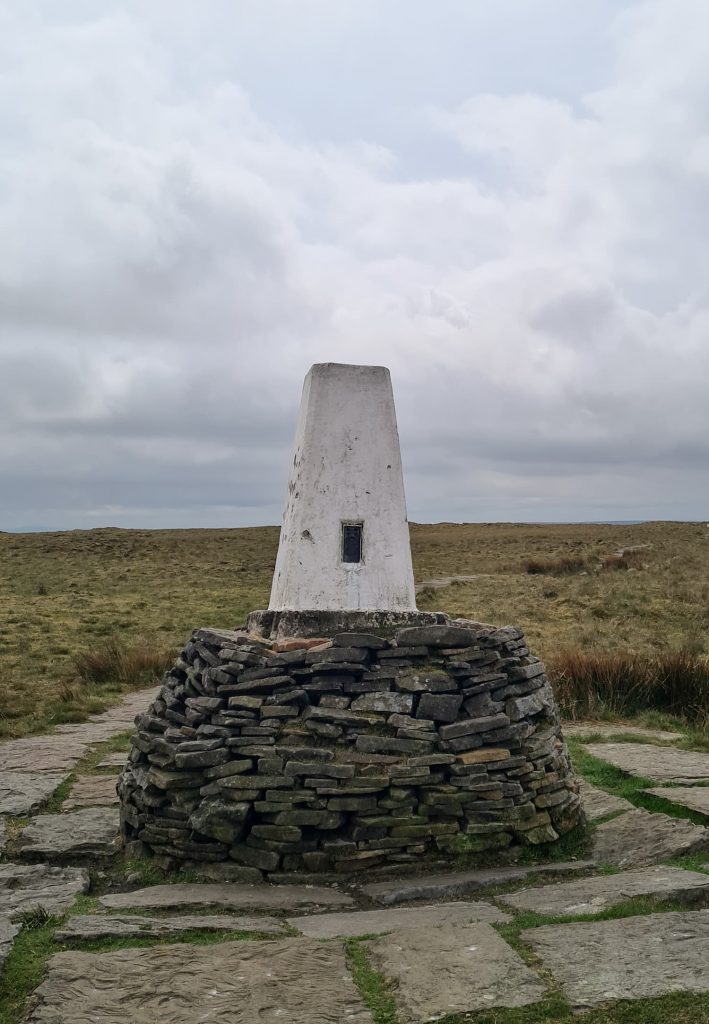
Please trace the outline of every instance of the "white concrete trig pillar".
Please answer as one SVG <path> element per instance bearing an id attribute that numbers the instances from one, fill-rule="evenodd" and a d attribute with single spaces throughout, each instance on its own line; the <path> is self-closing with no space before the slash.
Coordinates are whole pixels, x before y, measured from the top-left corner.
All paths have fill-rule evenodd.
<path id="1" fill-rule="evenodd" d="M 397 424 L 390 375 L 385 367 L 325 363 L 314 365 L 305 378 L 283 522 L 269 606 L 269 610 L 415 611 L 416 605 Z"/>

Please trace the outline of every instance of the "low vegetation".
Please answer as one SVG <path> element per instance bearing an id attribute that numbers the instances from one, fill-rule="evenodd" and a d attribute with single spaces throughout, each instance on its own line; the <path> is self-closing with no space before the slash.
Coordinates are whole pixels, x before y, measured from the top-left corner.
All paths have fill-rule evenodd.
<path id="1" fill-rule="evenodd" d="M 605 651 L 572 649 L 553 654 L 547 660 L 547 670 L 563 715 L 570 718 L 592 719 L 609 713 L 619 717 L 631 717 L 650 708 L 705 726 L 709 717 L 709 658 L 692 650 L 683 649 L 642 653 L 631 651 Z"/>
<path id="2" fill-rule="evenodd" d="M 247 611 L 267 604 L 278 538 L 276 526 L 252 529 L 154 531 L 107 529 L 24 535 L 0 533 L 0 736 L 20 736 L 63 722 L 78 721 L 114 702 L 128 689 L 142 687 L 157 678 L 196 624 L 233 627 L 243 622 Z M 654 523 L 615 526 L 605 525 L 443 524 L 411 526 L 415 577 L 420 584 L 443 577 L 474 577 L 445 587 L 424 587 L 419 594 L 419 606 L 489 622 L 521 624 L 534 651 L 549 662 L 567 655 L 561 693 L 565 706 L 581 716 L 585 675 L 568 673 L 573 653 L 599 657 L 609 652 L 629 652 L 659 661 L 677 651 L 692 651 L 700 666 L 685 687 L 682 673 L 634 701 L 620 696 L 635 683 L 615 683 L 609 709 L 623 715 L 662 690 L 661 709 L 701 714 L 695 691 L 701 684 L 701 647 L 709 633 L 709 532 L 703 523 Z M 533 563 L 552 568 L 547 572 L 526 570 Z M 602 712 L 605 705 L 596 696 L 592 706 Z"/>

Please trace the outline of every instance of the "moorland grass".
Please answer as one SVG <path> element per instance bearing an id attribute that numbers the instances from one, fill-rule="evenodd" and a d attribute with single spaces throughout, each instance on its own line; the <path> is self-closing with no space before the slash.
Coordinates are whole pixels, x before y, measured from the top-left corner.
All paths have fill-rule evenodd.
<path id="1" fill-rule="evenodd" d="M 0 737 L 33 733 L 65 721 L 79 721 L 117 701 L 122 692 L 150 684 L 197 624 L 229 628 L 241 624 L 249 610 L 266 606 L 278 540 L 278 528 L 149 531 L 112 529 L 35 534 L 0 534 Z M 416 581 L 471 574 L 476 579 L 420 592 L 418 606 L 490 622 L 519 624 L 526 632 L 531 648 L 545 659 L 561 650 L 634 651 L 648 655 L 683 649 L 698 653 L 709 632 L 709 537 L 705 523 L 652 523 L 620 526 L 600 525 L 442 524 L 410 526 Z M 557 561 L 575 558 L 587 567 L 583 572 L 557 576 L 530 575 L 522 568 L 528 560 Z M 608 572 L 602 565 L 620 551 L 642 546 L 640 569 Z"/>

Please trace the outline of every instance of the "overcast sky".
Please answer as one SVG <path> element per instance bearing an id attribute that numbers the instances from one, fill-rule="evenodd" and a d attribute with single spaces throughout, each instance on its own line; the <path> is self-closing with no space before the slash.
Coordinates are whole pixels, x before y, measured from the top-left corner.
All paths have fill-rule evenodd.
<path id="1" fill-rule="evenodd" d="M 705 0 L 366 0 L 0 0 L 0 529 L 255 525 L 280 521 L 302 378 L 313 361 L 384 363 L 392 369 L 411 520 L 701 519 L 709 515 L 709 5 Z"/>

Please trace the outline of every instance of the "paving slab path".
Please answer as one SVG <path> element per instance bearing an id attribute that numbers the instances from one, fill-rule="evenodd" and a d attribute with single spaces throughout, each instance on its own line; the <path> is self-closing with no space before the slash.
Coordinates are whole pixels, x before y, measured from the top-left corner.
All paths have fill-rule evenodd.
<path id="1" fill-rule="evenodd" d="M 268 941 L 239 941 L 205 945 L 174 944 L 101 953 L 61 952 L 50 958 L 47 977 L 36 992 L 37 1004 L 29 1016 L 30 1024 L 86 1024 L 90 1022 L 126 1021 L 132 1024 L 195 1024 L 196 1020 L 225 1024 L 254 1024 L 269 1021 L 291 1024 L 372 1024 L 372 1019 L 348 971 L 342 943 L 299 939 Z"/>
<path id="2" fill-rule="evenodd" d="M 81 810 L 48 815 L 37 815 L 22 832 L 14 847 L 17 856 L 23 859 L 43 859 L 49 861 L 65 861 L 112 857 L 118 853 L 119 824 L 117 807 L 89 807 Z"/>
<path id="3" fill-rule="evenodd" d="M 120 703 L 100 714 L 91 716 L 86 722 L 56 727 L 52 733 L 0 742 L 0 773 L 7 771 L 25 771 L 70 772 L 92 747 L 132 728 L 135 716 L 146 709 L 157 693 L 155 686 L 127 694 Z"/>
<path id="4" fill-rule="evenodd" d="M 709 829 L 686 820 L 659 813 L 653 813 L 637 808 L 598 826 L 594 834 L 592 852 L 594 860 L 600 864 L 610 864 L 622 868 L 629 868 L 647 866 L 688 854 L 709 851 Z"/>
<path id="5" fill-rule="evenodd" d="M 51 866 L 46 864 L 28 864 L 4 863 L 0 866 L 0 906 L 2 913 L 14 917 L 26 910 L 42 907 L 49 913 L 60 913 L 66 911 L 73 903 L 77 895 L 88 892 L 90 881 L 88 872 L 84 868 Z"/>
<path id="6" fill-rule="evenodd" d="M 0 771 L 0 815 L 9 815 L 23 817 L 33 814 L 46 802 L 58 786 L 62 784 L 69 775 L 68 771 L 58 772 L 36 771 L 29 772 L 11 771 Z"/>
<path id="7" fill-rule="evenodd" d="M 62 805 L 62 812 L 68 811 L 85 807 L 98 806 L 110 806 L 118 804 L 118 797 L 116 789 L 116 778 L 112 775 L 107 776 L 101 775 L 79 776 L 74 783 L 67 797 Z"/>
<path id="8" fill-rule="evenodd" d="M 422 875 L 367 884 L 361 887 L 361 892 L 375 903 L 389 905 L 424 899 L 431 900 L 462 896 L 486 886 L 501 885 L 523 879 L 534 873 L 563 873 L 587 870 L 595 866 L 594 861 L 571 861 L 540 865 L 528 865 L 516 867 L 489 868 L 466 871 Z"/>
<path id="9" fill-rule="evenodd" d="M 172 915 L 161 918 L 149 917 L 138 914 L 110 915 L 111 914 L 73 915 L 55 932 L 55 940 L 59 942 L 130 938 L 151 938 L 172 937 L 193 929 L 214 932 L 230 932 L 241 931 L 283 936 L 287 931 L 284 922 L 273 917 L 263 916 L 210 915 Z"/>
<path id="10" fill-rule="evenodd" d="M 370 945 L 372 965 L 395 982 L 394 996 L 404 1024 L 419 1024 L 448 1015 L 498 1007 L 521 1007 L 543 999 L 545 987 L 541 980 L 488 923 L 401 930 L 373 940 Z"/>
<path id="11" fill-rule="evenodd" d="M 604 737 L 638 737 L 650 741 L 655 740 L 661 742 L 674 742 L 683 738 L 682 734 L 678 732 L 658 729 L 647 728 L 630 724 L 612 723 L 598 721 L 572 722 L 563 721 L 562 726 L 563 734 L 569 738 L 580 739 L 587 737 L 600 735 Z"/>
<path id="12" fill-rule="evenodd" d="M 694 786 L 690 787 L 657 787 L 645 789 L 645 793 L 662 798 L 691 810 L 709 817 L 709 786 Z"/>
<path id="13" fill-rule="evenodd" d="M 628 800 L 608 793 L 584 780 L 580 780 L 580 795 L 584 809 L 589 820 L 594 821 L 612 813 L 628 811 L 634 809 L 634 805 Z"/>
<path id="14" fill-rule="evenodd" d="M 446 924 L 465 924 L 474 922 L 503 923 L 512 920 L 510 916 L 488 902 L 453 902 L 427 906 L 311 915 L 287 918 L 288 923 L 302 934 L 314 938 L 328 938 L 365 935 L 418 927 L 429 927 L 435 929 Z M 709 888 L 709 876 L 705 877 Z"/>
<path id="15" fill-rule="evenodd" d="M 682 899 L 688 903 L 703 901 L 709 902 L 709 874 L 665 866 L 657 866 L 611 875 L 604 875 L 524 889 L 497 897 L 498 902 L 517 911 L 530 911 L 548 916 L 594 915 L 637 896 L 648 896 L 667 901 Z"/>
<path id="16" fill-rule="evenodd" d="M 122 769 L 126 765 L 128 758 L 128 752 L 121 751 L 108 754 L 98 763 L 97 767 L 105 769 L 112 768 Z"/>
<path id="17" fill-rule="evenodd" d="M 181 883 L 151 886 L 130 892 L 109 894 L 99 898 L 100 905 L 108 909 L 164 909 L 194 907 L 217 907 L 222 909 L 296 912 L 307 908 L 340 908 L 354 905 L 353 898 L 333 888 L 327 887 L 288 885 L 250 885 L 228 883 Z"/>
<path id="18" fill-rule="evenodd" d="M 565 995 L 576 1009 L 585 1009 L 606 1001 L 654 997 L 681 991 L 697 993 L 709 991 L 709 910 L 684 912 L 671 912 L 598 922 L 571 923 L 537 928 L 521 932 L 521 938 L 530 944 L 560 984 Z"/>
<path id="19" fill-rule="evenodd" d="M 653 780 L 672 781 L 688 780 L 690 785 L 693 780 L 709 782 L 709 754 L 641 743 L 593 743 L 585 745 L 585 749 L 596 758 L 610 763 L 628 774 Z"/>

